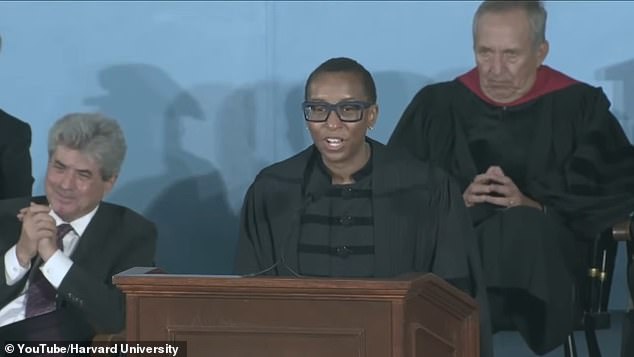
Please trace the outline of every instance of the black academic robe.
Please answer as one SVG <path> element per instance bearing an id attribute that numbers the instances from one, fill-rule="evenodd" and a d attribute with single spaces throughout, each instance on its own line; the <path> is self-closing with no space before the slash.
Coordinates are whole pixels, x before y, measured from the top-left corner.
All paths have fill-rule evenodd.
<path id="1" fill-rule="evenodd" d="M 50 336 L 47 331 L 48 327 L 56 329 L 55 335 L 61 339 L 78 341 L 91 339 L 95 333 L 119 333 L 125 326 L 125 301 L 123 293 L 112 284 L 112 275 L 136 266 L 153 266 L 156 241 L 156 230 L 154 224 L 132 210 L 111 203 L 101 202 L 94 216 L 86 228 L 70 258 L 74 263 L 57 290 L 57 310 L 52 313 L 20 321 L 13 324 L 0 327 L 0 341 L 4 338 L 46 340 L 46 337 L 32 336 L 35 326 L 42 329 L 43 336 Z M 15 216 L 19 209 L 27 206 L 31 200 L 27 197 L 0 201 L 0 251 L 2 255 L 18 241 L 22 225 Z M 4 272 L 0 276 L 0 306 L 4 306 L 17 297 L 26 284 L 28 273 L 22 280 L 11 286 L 6 285 Z M 5 270 L 4 259 L 0 259 L 0 272 Z M 45 203 L 45 197 L 31 199 L 36 202 Z"/>
<path id="2" fill-rule="evenodd" d="M 482 314 L 482 356 L 490 356 L 491 346 L 485 291 L 482 287 L 480 264 L 475 246 L 474 233 L 458 187 L 444 171 L 418 162 L 407 155 L 399 156 L 391 152 L 382 144 L 368 138 L 372 146 L 372 201 L 374 222 L 373 227 L 375 248 L 374 269 L 376 277 L 390 277 L 409 272 L 431 272 L 463 288 L 478 299 Z M 270 274 L 290 275 L 287 266 L 296 271 L 298 266 L 297 250 L 300 222 L 300 217 L 308 204 L 319 198 L 306 195 L 306 172 L 320 157 L 316 147 L 312 146 L 288 159 L 265 168 L 259 173 L 247 192 L 241 214 L 240 234 L 236 262 L 236 272 L 241 274 L 254 273 L 265 269 L 282 260 Z"/>
<path id="3" fill-rule="evenodd" d="M 609 111 L 609 102 L 601 90 L 573 80 L 545 67 L 539 70 L 548 75 L 539 78 L 540 87 L 524 100 L 505 106 L 489 102 L 462 78 L 425 87 L 414 97 L 397 125 L 388 145 L 406 150 L 421 160 L 431 162 L 445 169 L 457 179 L 463 192 L 478 173 L 465 132 L 464 120 L 478 116 L 495 116 L 503 120 L 529 118 L 534 121 L 533 137 L 530 141 L 520 191 L 546 207 L 546 213 L 527 207 L 503 208 L 480 204 L 469 209 L 476 226 L 487 286 L 491 288 L 509 288 L 527 291 L 542 303 L 523 305 L 532 307 L 523 312 L 523 319 L 515 315 L 514 320 L 529 345 L 535 352 L 543 353 L 558 346 L 572 329 L 572 288 L 583 254 L 577 254 L 577 239 L 589 238 L 627 216 L 634 208 L 634 151 L 618 122 Z M 549 81 L 558 82 L 557 86 L 549 85 Z"/>

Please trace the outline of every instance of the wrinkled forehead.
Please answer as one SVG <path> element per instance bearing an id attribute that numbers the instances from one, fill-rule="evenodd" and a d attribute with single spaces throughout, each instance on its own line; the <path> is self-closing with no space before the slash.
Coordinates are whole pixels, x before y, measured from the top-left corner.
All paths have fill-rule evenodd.
<path id="1" fill-rule="evenodd" d="M 70 148 L 63 145 L 58 145 L 53 152 L 49 161 L 54 164 L 57 163 L 61 164 L 65 166 L 79 170 L 85 170 L 97 172 L 101 169 L 99 160 L 88 152 Z"/>
<path id="2" fill-rule="evenodd" d="M 491 46 L 495 47 L 502 46 L 508 46 L 512 47 L 523 46 L 532 42 L 532 34 L 529 21 L 523 10 L 511 10 L 510 11 L 486 13 L 482 15 L 476 27 L 475 40 L 477 46 Z"/>

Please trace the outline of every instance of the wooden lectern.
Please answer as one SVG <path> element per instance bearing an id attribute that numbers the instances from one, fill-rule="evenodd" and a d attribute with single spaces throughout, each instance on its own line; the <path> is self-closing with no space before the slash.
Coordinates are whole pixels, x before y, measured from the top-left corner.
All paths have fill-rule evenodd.
<path id="1" fill-rule="evenodd" d="M 126 333 L 128 341 L 187 341 L 187 356 L 240 357 L 353 357 L 479 357 L 479 322 L 477 305 L 473 299 L 432 274 L 399 276 L 391 279 L 295 278 L 265 276 L 253 277 L 157 274 L 150 268 L 134 268 L 114 276 L 113 281 L 126 295 L 127 312 Z"/>

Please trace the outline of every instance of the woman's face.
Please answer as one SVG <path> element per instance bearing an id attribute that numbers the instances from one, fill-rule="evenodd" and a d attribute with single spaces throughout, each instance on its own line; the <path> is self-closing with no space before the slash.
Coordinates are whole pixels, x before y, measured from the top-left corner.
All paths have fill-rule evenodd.
<path id="1" fill-rule="evenodd" d="M 336 111 L 331 111 L 324 122 L 307 122 L 308 127 L 315 145 L 321 154 L 322 159 L 327 166 L 335 165 L 338 167 L 350 165 L 357 167 L 362 167 L 367 159 L 367 155 L 364 149 L 367 129 L 373 127 L 377 118 L 378 110 L 376 104 L 363 109 L 361 113 L 361 120 L 354 122 L 343 122 Z M 334 104 L 352 102 L 368 102 L 368 98 L 365 92 L 361 79 L 355 73 L 335 72 L 325 72 L 315 76 L 309 86 L 308 95 L 306 99 L 307 102 Z"/>

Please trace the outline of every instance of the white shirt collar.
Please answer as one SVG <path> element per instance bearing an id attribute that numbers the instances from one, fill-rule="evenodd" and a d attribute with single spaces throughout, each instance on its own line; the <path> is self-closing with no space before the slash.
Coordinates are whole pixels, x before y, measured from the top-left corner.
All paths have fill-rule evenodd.
<path id="1" fill-rule="evenodd" d="M 66 222 L 63 220 L 52 210 L 48 213 L 55 219 L 56 227 L 63 223 L 69 223 L 72 227 L 79 237 L 81 237 L 90 222 L 94 216 L 96 212 L 100 205 L 97 205 L 93 210 L 83 216 L 76 219 L 71 222 Z"/>

